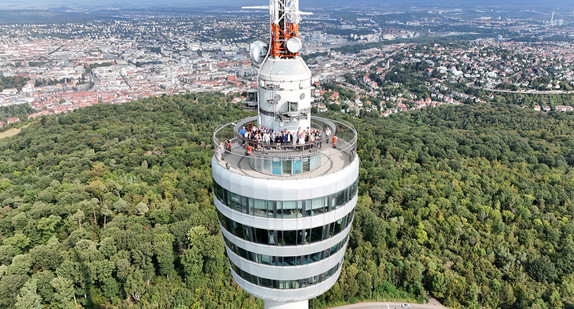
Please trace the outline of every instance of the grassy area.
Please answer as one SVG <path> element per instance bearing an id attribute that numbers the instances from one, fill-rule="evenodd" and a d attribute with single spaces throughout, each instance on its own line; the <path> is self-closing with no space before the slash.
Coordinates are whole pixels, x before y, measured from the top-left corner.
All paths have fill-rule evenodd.
<path id="1" fill-rule="evenodd" d="M 11 137 L 16 135 L 21 132 L 21 129 L 19 128 L 12 128 L 14 129 L 10 129 L 4 132 L 0 132 L 0 139 L 6 138 L 7 137 Z"/>

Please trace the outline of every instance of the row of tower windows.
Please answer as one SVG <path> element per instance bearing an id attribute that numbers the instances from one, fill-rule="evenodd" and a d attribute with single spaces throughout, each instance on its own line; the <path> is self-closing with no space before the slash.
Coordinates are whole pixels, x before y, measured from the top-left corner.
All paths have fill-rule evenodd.
<path id="1" fill-rule="evenodd" d="M 268 245 L 279 246 L 289 246 L 309 244 L 322 241 L 330 238 L 338 234 L 342 231 L 352 222 L 353 218 L 354 210 L 346 216 L 336 221 L 326 225 L 317 227 L 311 229 L 295 230 L 269 230 L 251 227 L 234 221 L 226 217 L 218 210 L 218 215 L 220 223 L 227 231 L 236 236 L 250 242 Z"/>
<path id="2" fill-rule="evenodd" d="M 249 274 L 230 262 L 231 266 L 235 273 L 245 280 L 256 285 L 267 288 L 278 289 L 296 289 L 305 288 L 322 282 L 326 280 L 334 274 L 341 267 L 342 261 L 337 264 L 337 265 L 330 269 L 326 272 L 312 277 L 295 280 L 280 280 L 268 279 L 259 277 Z"/>
<path id="3" fill-rule="evenodd" d="M 330 195 L 313 199 L 304 200 L 282 201 L 272 201 L 256 199 L 243 196 L 229 191 L 220 186 L 214 180 L 214 194 L 222 203 L 236 211 L 260 217 L 275 218 L 294 218 L 311 216 L 328 212 L 337 209 L 351 201 L 357 192 L 358 186 L 357 180 L 349 187 L 338 192 Z"/>
<path id="4" fill-rule="evenodd" d="M 309 157 L 294 158 L 279 158 L 257 157 L 250 157 L 250 166 L 257 171 L 267 174 L 276 175 L 296 175 L 313 171 L 321 166 L 322 155 L 313 155 Z M 286 147 L 290 147 L 295 151 L 295 146 L 283 146 Z M 297 146 L 301 148 L 306 146 Z"/>
<path id="5" fill-rule="evenodd" d="M 340 242 L 330 248 L 311 254 L 299 256 L 272 256 L 254 253 L 246 250 L 235 245 L 224 236 L 225 243 L 229 249 L 239 256 L 250 261 L 261 264 L 279 266 L 293 266 L 311 264 L 327 258 L 331 256 L 343 248 L 347 242 L 348 236 Z"/>

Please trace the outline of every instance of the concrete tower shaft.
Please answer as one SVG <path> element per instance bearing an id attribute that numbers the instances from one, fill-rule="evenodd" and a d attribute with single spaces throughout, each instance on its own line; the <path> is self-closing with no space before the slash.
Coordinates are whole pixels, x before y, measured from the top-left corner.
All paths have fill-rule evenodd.
<path id="1" fill-rule="evenodd" d="M 260 65 L 258 79 L 257 100 L 258 115 L 219 127 L 214 134 L 216 150 L 212 163 L 214 200 L 233 278 L 245 291 L 265 301 L 265 307 L 276 309 L 308 309 L 308 300 L 321 295 L 333 286 L 340 274 L 357 201 L 359 160 L 355 152 L 357 133 L 350 124 L 310 115 L 314 90 L 311 72 L 300 56 L 301 42 L 298 37 L 300 15 L 298 0 L 271 0 L 269 6 L 271 22 L 271 43 L 255 42 L 250 51 L 251 59 Z"/>

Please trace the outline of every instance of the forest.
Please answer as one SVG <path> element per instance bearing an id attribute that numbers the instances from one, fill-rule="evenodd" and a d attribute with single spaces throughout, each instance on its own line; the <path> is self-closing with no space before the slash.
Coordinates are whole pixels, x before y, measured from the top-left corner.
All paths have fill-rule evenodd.
<path id="1" fill-rule="evenodd" d="M 250 116 L 224 96 L 210 93 L 160 97 L 119 105 L 98 105 L 63 115 L 48 116 L 30 123 L 16 136 L 0 140 L 0 308 L 256 308 L 263 308 L 263 303 L 242 291 L 231 278 L 213 202 L 210 161 L 213 154 L 212 133 L 219 125 Z M 505 104 L 435 108 L 383 118 L 355 119 L 329 112 L 320 115 L 350 121 L 360 131 L 358 149 L 361 162 L 358 203 L 342 275 L 331 290 L 311 302 L 316 309 L 352 302 L 382 299 L 422 301 L 430 294 L 447 306 L 457 308 L 574 308 L 574 113 L 539 113 Z"/>
<path id="2" fill-rule="evenodd" d="M 35 112 L 35 111 L 30 105 L 26 103 L 27 104 L 14 105 L 8 106 L 4 106 L 0 107 L 0 121 L 5 121 L 8 119 L 13 117 L 18 118 L 23 121 L 26 120 L 29 115 Z"/>
<path id="3" fill-rule="evenodd" d="M 0 92 L 1 92 L 6 89 L 15 88 L 19 91 L 23 90 L 22 89 L 26 84 L 29 79 L 27 78 L 17 76 L 13 77 L 8 77 L 0 76 Z"/>

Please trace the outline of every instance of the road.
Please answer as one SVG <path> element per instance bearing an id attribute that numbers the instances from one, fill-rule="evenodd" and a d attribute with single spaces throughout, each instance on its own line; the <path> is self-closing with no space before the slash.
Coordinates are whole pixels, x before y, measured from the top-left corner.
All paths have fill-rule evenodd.
<path id="1" fill-rule="evenodd" d="M 391 302 L 377 302 L 373 303 L 363 303 L 348 305 L 332 308 L 330 309 L 396 309 L 401 309 L 401 305 L 405 303 Z M 435 299 L 431 298 L 429 303 L 425 304 L 416 304 L 410 303 L 411 309 L 445 309 L 448 307 L 443 306 Z"/>
<path id="2" fill-rule="evenodd" d="M 519 94 L 542 95 L 555 95 L 574 94 L 574 91 L 556 90 L 535 90 L 531 89 L 527 90 L 517 90 L 517 91 L 498 89 L 493 89 L 474 86 L 472 83 L 467 83 L 466 85 L 473 88 L 482 90 L 490 92 L 500 93 L 515 94 Z"/>
<path id="3" fill-rule="evenodd" d="M 521 90 L 516 91 L 508 90 L 496 89 L 482 88 L 476 88 L 491 92 L 503 93 L 516 94 L 524 94 L 545 95 L 557 95 L 570 94 L 574 94 L 574 91 L 551 90 L 546 90 L 542 91 L 536 90 L 527 90 L 519 91 Z"/>

